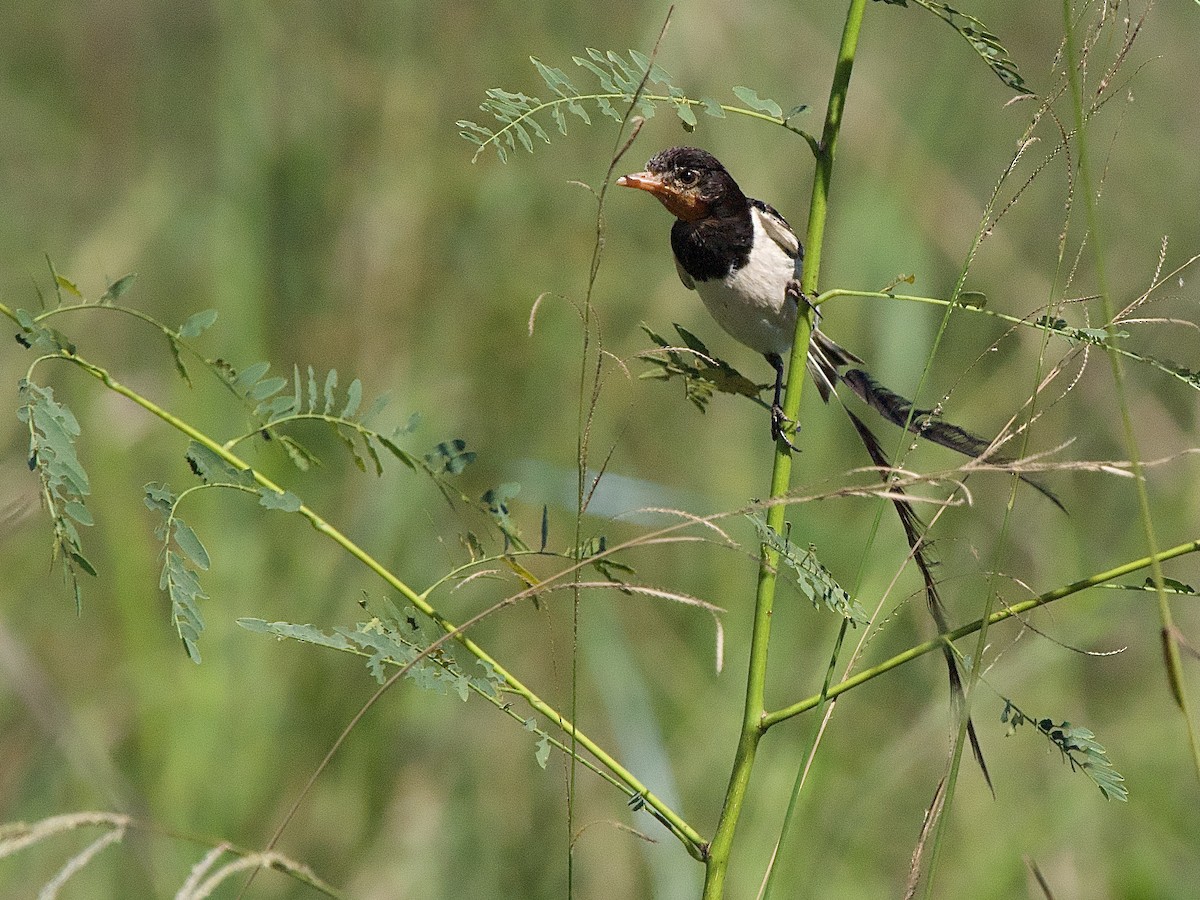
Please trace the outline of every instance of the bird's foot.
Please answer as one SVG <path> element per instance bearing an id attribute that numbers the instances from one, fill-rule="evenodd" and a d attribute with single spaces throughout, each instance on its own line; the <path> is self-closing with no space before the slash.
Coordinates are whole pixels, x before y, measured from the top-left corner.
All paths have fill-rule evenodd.
<path id="1" fill-rule="evenodd" d="M 796 303 L 798 308 L 816 310 L 810 298 L 803 290 L 798 278 L 791 278 L 787 283 L 785 290 L 785 296 L 789 299 Z"/>
<path id="2" fill-rule="evenodd" d="M 800 452 L 799 448 L 790 440 L 790 435 L 796 434 L 798 430 L 798 424 L 786 416 L 781 406 L 776 403 L 771 406 L 771 432 L 772 440 L 776 442 L 782 441 L 785 446 L 791 451 Z"/>

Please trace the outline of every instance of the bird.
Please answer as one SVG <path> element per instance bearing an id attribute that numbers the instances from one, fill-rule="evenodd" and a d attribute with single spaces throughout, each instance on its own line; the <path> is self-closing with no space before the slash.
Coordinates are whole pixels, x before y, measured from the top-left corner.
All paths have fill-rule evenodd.
<path id="1" fill-rule="evenodd" d="M 791 349 L 801 302 L 808 303 L 800 288 L 804 257 L 803 245 L 784 217 L 771 204 L 747 196 L 717 157 L 699 147 L 677 146 L 662 151 L 650 159 L 644 171 L 618 177 L 616 184 L 654 195 L 675 218 L 669 237 L 678 274 L 685 288 L 696 291 L 714 319 L 730 336 L 764 356 L 775 372 L 771 413 L 771 438 L 794 450 L 781 402 L 785 375 L 782 357 Z M 992 443 L 942 419 L 931 410 L 915 408 L 910 401 L 881 385 L 867 370 L 852 367 L 864 361 L 825 335 L 815 315 L 805 364 L 823 401 L 828 403 L 842 383 L 885 419 L 927 440 L 975 459 L 985 455 L 997 464 L 1013 461 L 990 452 Z M 1024 474 L 1020 478 L 1062 508 L 1056 495 Z M 877 450 L 867 447 L 873 459 Z"/>
<path id="2" fill-rule="evenodd" d="M 734 339 L 763 355 L 776 373 L 771 411 L 772 439 L 787 441 L 781 398 L 784 382 L 783 356 L 791 347 L 800 306 L 799 280 L 803 264 L 803 245 L 784 217 L 769 204 L 746 196 L 727 170 L 711 153 L 695 147 L 672 147 L 651 158 L 644 171 L 619 177 L 617 185 L 647 191 L 677 218 L 671 229 L 671 244 L 679 277 L 687 289 L 696 291 L 714 319 Z M 838 367 L 863 362 L 859 357 L 839 346 L 816 327 L 810 341 L 807 366 L 824 401 L 835 391 Z"/>

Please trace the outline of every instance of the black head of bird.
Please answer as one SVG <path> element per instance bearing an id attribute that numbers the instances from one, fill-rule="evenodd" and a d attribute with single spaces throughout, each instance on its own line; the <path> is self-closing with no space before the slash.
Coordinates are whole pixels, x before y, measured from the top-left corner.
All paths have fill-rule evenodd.
<path id="1" fill-rule="evenodd" d="M 673 147 L 659 153 L 648 162 L 645 171 L 622 176 L 616 184 L 646 191 L 654 196 L 677 218 L 686 222 L 693 222 L 712 217 L 721 218 L 744 213 L 747 199 L 735 181 L 722 164 L 708 152 L 695 147 Z"/>

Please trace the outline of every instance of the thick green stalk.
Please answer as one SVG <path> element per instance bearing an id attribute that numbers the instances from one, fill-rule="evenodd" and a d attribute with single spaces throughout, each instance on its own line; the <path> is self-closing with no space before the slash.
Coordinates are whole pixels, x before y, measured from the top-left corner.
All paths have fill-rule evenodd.
<path id="1" fill-rule="evenodd" d="M 707 855 L 704 899 L 722 898 L 737 823 L 747 792 L 757 748 L 765 729 L 765 688 L 771 620 L 775 595 L 778 554 L 764 545 L 758 576 L 743 719 L 738 744 L 720 819 Z M 828 195 L 837 142 L 866 0 L 850 0 L 833 79 L 822 137 L 819 147 L 806 238 L 806 260 L 801 282 L 805 296 L 816 292 L 828 204 Z M 805 305 L 798 319 L 789 365 L 784 412 L 790 421 L 798 420 L 808 345 L 813 325 L 813 310 Z M 770 491 L 772 499 L 785 495 L 790 488 L 791 460 L 789 447 L 781 440 L 776 447 Z M 784 532 L 786 505 L 772 505 L 767 516 L 768 525 L 778 533 Z"/>

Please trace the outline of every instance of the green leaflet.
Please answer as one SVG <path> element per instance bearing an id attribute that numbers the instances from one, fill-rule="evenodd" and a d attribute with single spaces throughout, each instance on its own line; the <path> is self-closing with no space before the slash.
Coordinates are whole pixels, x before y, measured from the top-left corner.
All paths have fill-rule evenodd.
<path id="1" fill-rule="evenodd" d="M 756 90 L 742 86 L 735 86 L 732 90 L 735 95 L 752 109 L 764 112 L 773 117 L 783 119 L 782 109 L 777 102 L 768 98 L 760 98 Z"/>
<path id="2" fill-rule="evenodd" d="M 1103 746 L 1096 742 L 1094 733 L 1082 726 L 1072 726 L 1067 720 L 1057 724 L 1050 718 L 1037 719 L 1024 713 L 1009 699 L 1005 698 L 1005 706 L 1001 714 L 1001 721 L 1008 724 L 1010 736 L 1022 724 L 1030 724 L 1056 747 L 1073 772 L 1082 772 L 1098 787 L 1106 799 L 1128 801 L 1128 790 L 1123 786 L 1124 779 L 1113 767 Z"/>
<path id="3" fill-rule="evenodd" d="M 71 586 L 78 612 L 82 603 L 79 571 L 95 577 L 96 571 L 84 554 L 77 525 L 92 526 L 94 519 L 83 501 L 90 493 L 90 481 L 76 453 L 75 442 L 81 428 L 71 410 L 53 398 L 53 390 L 22 378 L 18 384 L 19 404 L 17 418 L 28 426 L 29 438 L 28 467 L 37 473 L 41 483 L 43 498 L 53 526 L 52 555 L 60 560 L 66 580 Z"/>
<path id="4" fill-rule="evenodd" d="M 990 33 L 981 21 L 937 0 L 911 0 L 916 4 L 940 18 L 968 42 L 983 61 L 1003 83 L 1021 95 L 1028 95 L 1033 93 L 1025 84 L 1014 62 L 994 34 Z M 881 0 L 888 5 L 907 6 L 907 0 Z"/>
<path id="5" fill-rule="evenodd" d="M 821 605 L 849 620 L 854 625 L 867 623 L 869 619 L 865 611 L 834 579 L 818 559 L 813 544 L 804 551 L 784 536 L 774 531 L 760 514 L 752 513 L 746 516 L 755 526 L 760 541 L 778 553 L 781 564 L 792 572 L 794 585 L 819 609 Z"/>
<path id="6" fill-rule="evenodd" d="M 129 273 L 119 278 L 110 284 L 100 299 L 99 303 L 107 303 L 112 302 L 120 298 L 132 285 L 137 276 L 137 273 Z"/>
<path id="7" fill-rule="evenodd" d="M 476 454 L 472 451 L 466 450 L 466 442 L 457 438 L 450 441 L 438 443 L 431 452 L 424 457 L 425 462 L 433 472 L 455 475 L 459 474 L 476 459 Z"/>
<path id="8" fill-rule="evenodd" d="M 178 333 L 182 338 L 193 338 L 197 337 L 214 324 L 219 316 L 216 309 L 209 309 L 192 314 L 180 327 Z"/>

